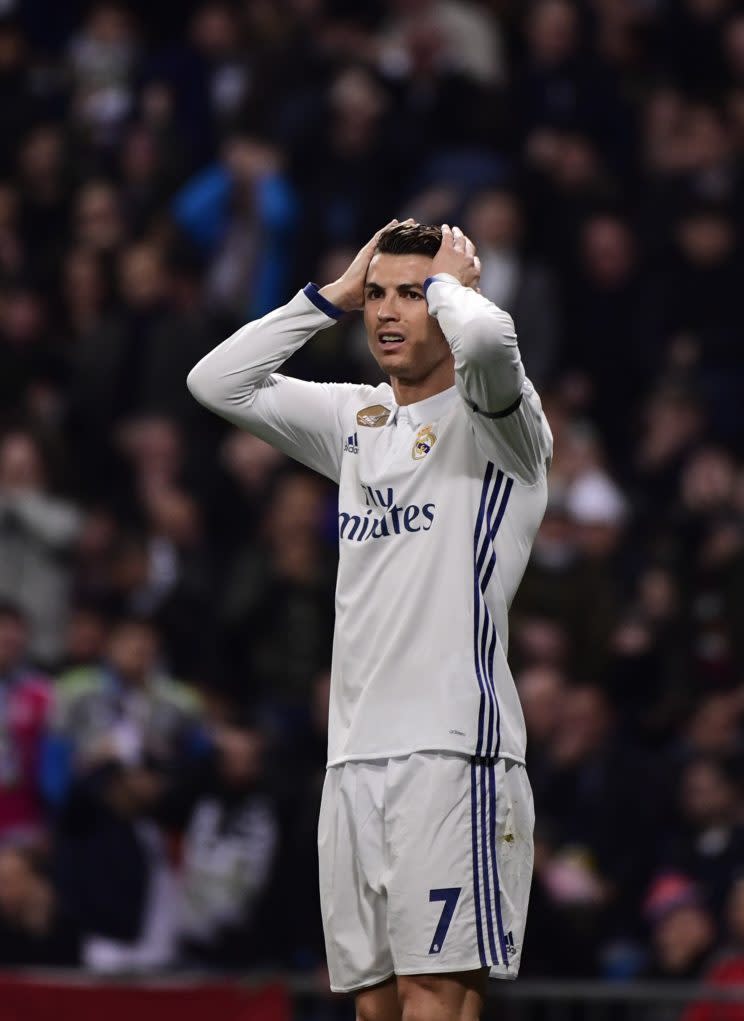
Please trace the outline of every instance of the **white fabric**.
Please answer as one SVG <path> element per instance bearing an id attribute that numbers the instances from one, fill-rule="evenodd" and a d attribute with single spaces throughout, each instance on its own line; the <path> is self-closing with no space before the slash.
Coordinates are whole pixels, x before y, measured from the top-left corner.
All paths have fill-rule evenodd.
<path id="1" fill-rule="evenodd" d="M 490 248 L 481 244 L 479 248 L 479 256 L 481 263 L 481 271 L 479 283 L 480 292 L 497 305 L 509 308 L 513 300 L 518 287 L 521 268 L 518 257 L 512 249 L 504 249 Z"/>
<path id="2" fill-rule="evenodd" d="M 516 979 L 520 961 L 533 865 L 533 801 L 524 766 L 503 759 L 479 764 L 457 754 L 419 753 L 405 758 L 371 762 L 350 762 L 327 770 L 319 822 L 320 893 L 331 989 L 344 993 L 380 982 L 391 975 L 450 973 L 489 966 L 491 977 Z M 448 924 L 443 914 L 454 905 Z"/>
<path id="3" fill-rule="evenodd" d="M 266 884 L 274 859 L 279 836 L 277 821 L 268 803 L 260 795 L 248 798 L 238 811 L 223 804 L 216 798 L 206 797 L 196 805 L 184 836 L 180 879 L 179 930 L 181 935 L 204 942 L 216 938 L 221 928 L 245 922 L 250 916 Z"/>
<path id="4" fill-rule="evenodd" d="M 524 761 L 525 723 L 507 660 L 508 610 L 525 568 L 545 507 L 552 438 L 537 395 L 524 374 L 511 318 L 480 295 L 444 275 L 428 286 L 429 314 L 436 316 L 454 354 L 456 386 L 419 403 L 397 408 L 389 385 L 314 384 L 275 374 L 277 367 L 319 330 L 334 322 L 303 293 L 262 319 L 247 325 L 201 360 L 189 375 L 188 386 L 201 403 L 338 483 L 340 548 L 329 726 L 328 763 L 397 756 L 421 750 L 448 750 L 465 754 L 500 755 Z M 520 406 L 504 418 L 492 418 L 473 410 L 501 412 L 521 397 Z M 375 407 L 382 412 L 377 421 L 362 412 Z"/>
<path id="5" fill-rule="evenodd" d="M 156 826 L 148 822 L 139 822 L 137 826 L 142 843 L 148 853 L 149 865 L 148 889 L 141 933 L 136 941 L 128 943 L 100 936 L 91 936 L 84 941 L 82 952 L 83 963 L 86 968 L 97 973 L 138 972 L 165 968 L 173 963 L 176 953 L 176 916 L 177 894 L 176 879 L 167 858 L 163 839 Z"/>
<path id="6" fill-rule="evenodd" d="M 583 474 L 568 486 L 565 501 L 566 508 L 570 516 L 580 524 L 601 524 L 613 526 L 621 524 L 627 513 L 627 504 L 620 490 L 609 477 L 601 469 L 593 469 Z"/>

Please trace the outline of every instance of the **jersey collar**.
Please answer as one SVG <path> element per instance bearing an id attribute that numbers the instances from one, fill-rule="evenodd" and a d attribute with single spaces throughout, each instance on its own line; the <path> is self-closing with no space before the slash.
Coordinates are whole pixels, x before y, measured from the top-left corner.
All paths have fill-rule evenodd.
<path id="1" fill-rule="evenodd" d="M 449 388 L 421 401 L 400 407 L 393 398 L 390 414 L 386 423 L 386 427 L 395 424 L 398 419 L 410 421 L 413 426 L 425 424 L 438 418 L 450 404 L 456 393 L 456 386 L 454 385 Z"/>

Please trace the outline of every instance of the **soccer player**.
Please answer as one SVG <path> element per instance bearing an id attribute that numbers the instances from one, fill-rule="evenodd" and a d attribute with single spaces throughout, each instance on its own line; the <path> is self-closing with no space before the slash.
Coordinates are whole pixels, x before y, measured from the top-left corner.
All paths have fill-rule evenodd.
<path id="1" fill-rule="evenodd" d="M 320 288 L 310 283 L 287 304 L 241 329 L 201 360 L 187 378 L 191 392 L 207 407 L 338 483 L 340 550 L 330 704 L 328 764 L 319 821 L 320 887 L 331 989 L 355 993 L 359 1021 L 476 1021 L 483 1004 L 487 975 L 515 978 L 519 965 L 532 869 L 533 801 L 524 766 L 526 729 L 507 659 L 507 615 L 544 512 L 552 438 L 538 398 L 523 369 L 511 318 L 478 293 L 479 264 L 473 245 L 457 227 L 433 227 L 394 220 L 368 241 L 339 280 Z M 363 309 L 371 353 L 390 378 L 390 385 L 317 384 L 277 375 L 278 367 L 313 335 L 354 309 Z"/>

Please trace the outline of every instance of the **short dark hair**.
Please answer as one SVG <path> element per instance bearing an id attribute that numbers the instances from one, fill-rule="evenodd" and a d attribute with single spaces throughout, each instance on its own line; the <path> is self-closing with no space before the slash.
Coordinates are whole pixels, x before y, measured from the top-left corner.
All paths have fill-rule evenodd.
<path id="1" fill-rule="evenodd" d="M 439 226 L 420 224 L 400 224 L 387 230 L 380 236 L 376 249 L 376 253 L 398 255 L 419 254 L 433 258 L 439 249 L 442 241 L 442 232 Z"/>

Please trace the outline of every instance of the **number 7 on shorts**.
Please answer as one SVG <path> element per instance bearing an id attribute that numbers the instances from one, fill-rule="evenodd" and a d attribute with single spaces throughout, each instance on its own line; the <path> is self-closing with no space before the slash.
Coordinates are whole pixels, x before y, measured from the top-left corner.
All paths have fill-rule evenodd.
<path id="1" fill-rule="evenodd" d="M 457 902 L 462 888 L 458 887 L 430 889 L 429 902 L 444 901 L 444 906 L 430 947 L 429 954 L 438 954 L 441 950 L 451 923 Z"/>

